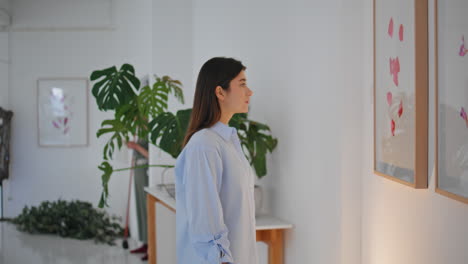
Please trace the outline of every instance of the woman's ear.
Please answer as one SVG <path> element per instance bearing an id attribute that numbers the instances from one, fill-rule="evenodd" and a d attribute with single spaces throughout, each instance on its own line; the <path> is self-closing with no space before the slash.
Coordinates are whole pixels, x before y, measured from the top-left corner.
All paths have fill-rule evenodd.
<path id="1" fill-rule="evenodd" d="M 218 99 L 218 100 L 223 101 L 225 97 L 225 93 L 222 87 L 221 86 L 217 86 L 215 90 L 215 94 Z"/>

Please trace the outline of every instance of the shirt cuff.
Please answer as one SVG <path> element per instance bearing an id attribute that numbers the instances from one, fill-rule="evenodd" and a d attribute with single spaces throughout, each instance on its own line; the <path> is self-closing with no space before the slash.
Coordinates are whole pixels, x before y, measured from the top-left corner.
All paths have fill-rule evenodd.
<path id="1" fill-rule="evenodd" d="M 193 235 L 192 237 L 195 249 L 198 255 L 206 261 L 211 264 L 218 264 L 223 262 L 232 263 L 234 262 L 232 255 L 229 249 L 230 244 L 227 238 L 227 231 L 225 231 L 215 235 L 208 234 L 204 235 Z"/>

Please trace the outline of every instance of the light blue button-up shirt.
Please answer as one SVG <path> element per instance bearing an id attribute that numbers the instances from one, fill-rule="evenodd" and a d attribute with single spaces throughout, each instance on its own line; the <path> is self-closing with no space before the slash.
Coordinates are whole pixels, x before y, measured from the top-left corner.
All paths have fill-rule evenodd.
<path id="1" fill-rule="evenodd" d="M 242 151 L 236 129 L 219 122 L 210 128 L 200 130 L 194 134 L 177 159 L 175 168 L 176 180 L 176 247 L 178 264 L 217 264 L 225 262 L 236 264 L 258 264 L 258 259 L 256 249 L 255 211 L 254 200 L 254 177 L 253 172 Z"/>

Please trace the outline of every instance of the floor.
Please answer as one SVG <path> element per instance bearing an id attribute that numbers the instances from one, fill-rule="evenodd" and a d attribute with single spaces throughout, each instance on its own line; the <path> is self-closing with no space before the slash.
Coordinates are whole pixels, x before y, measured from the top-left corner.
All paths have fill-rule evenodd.
<path id="1" fill-rule="evenodd" d="M 140 260 L 141 255 L 136 255 L 130 254 L 128 250 L 123 249 L 121 240 L 117 241 L 115 246 L 111 246 L 104 244 L 95 244 L 94 241 L 84 241 L 62 238 L 58 236 L 46 235 L 33 235 L 16 230 L 15 225 L 5 222 L 0 222 L 0 264 L 76 264 L 136 264 L 147 263 Z M 138 244 L 134 241 L 128 241 L 130 249 L 135 248 Z"/>

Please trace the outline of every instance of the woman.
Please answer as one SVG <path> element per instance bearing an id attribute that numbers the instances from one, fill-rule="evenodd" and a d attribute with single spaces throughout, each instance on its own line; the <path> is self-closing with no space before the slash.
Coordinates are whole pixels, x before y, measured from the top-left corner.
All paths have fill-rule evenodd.
<path id="1" fill-rule="evenodd" d="M 182 152 L 176 162 L 176 213 L 177 252 L 178 264 L 217 264 L 222 263 L 245 264 L 258 264 L 255 239 L 254 175 L 242 151 L 236 129 L 228 126 L 228 122 L 235 113 L 247 113 L 250 96 L 254 93 L 248 88 L 245 73 L 245 68 L 240 61 L 230 58 L 212 58 L 203 65 L 198 76 L 191 117 Z"/>

